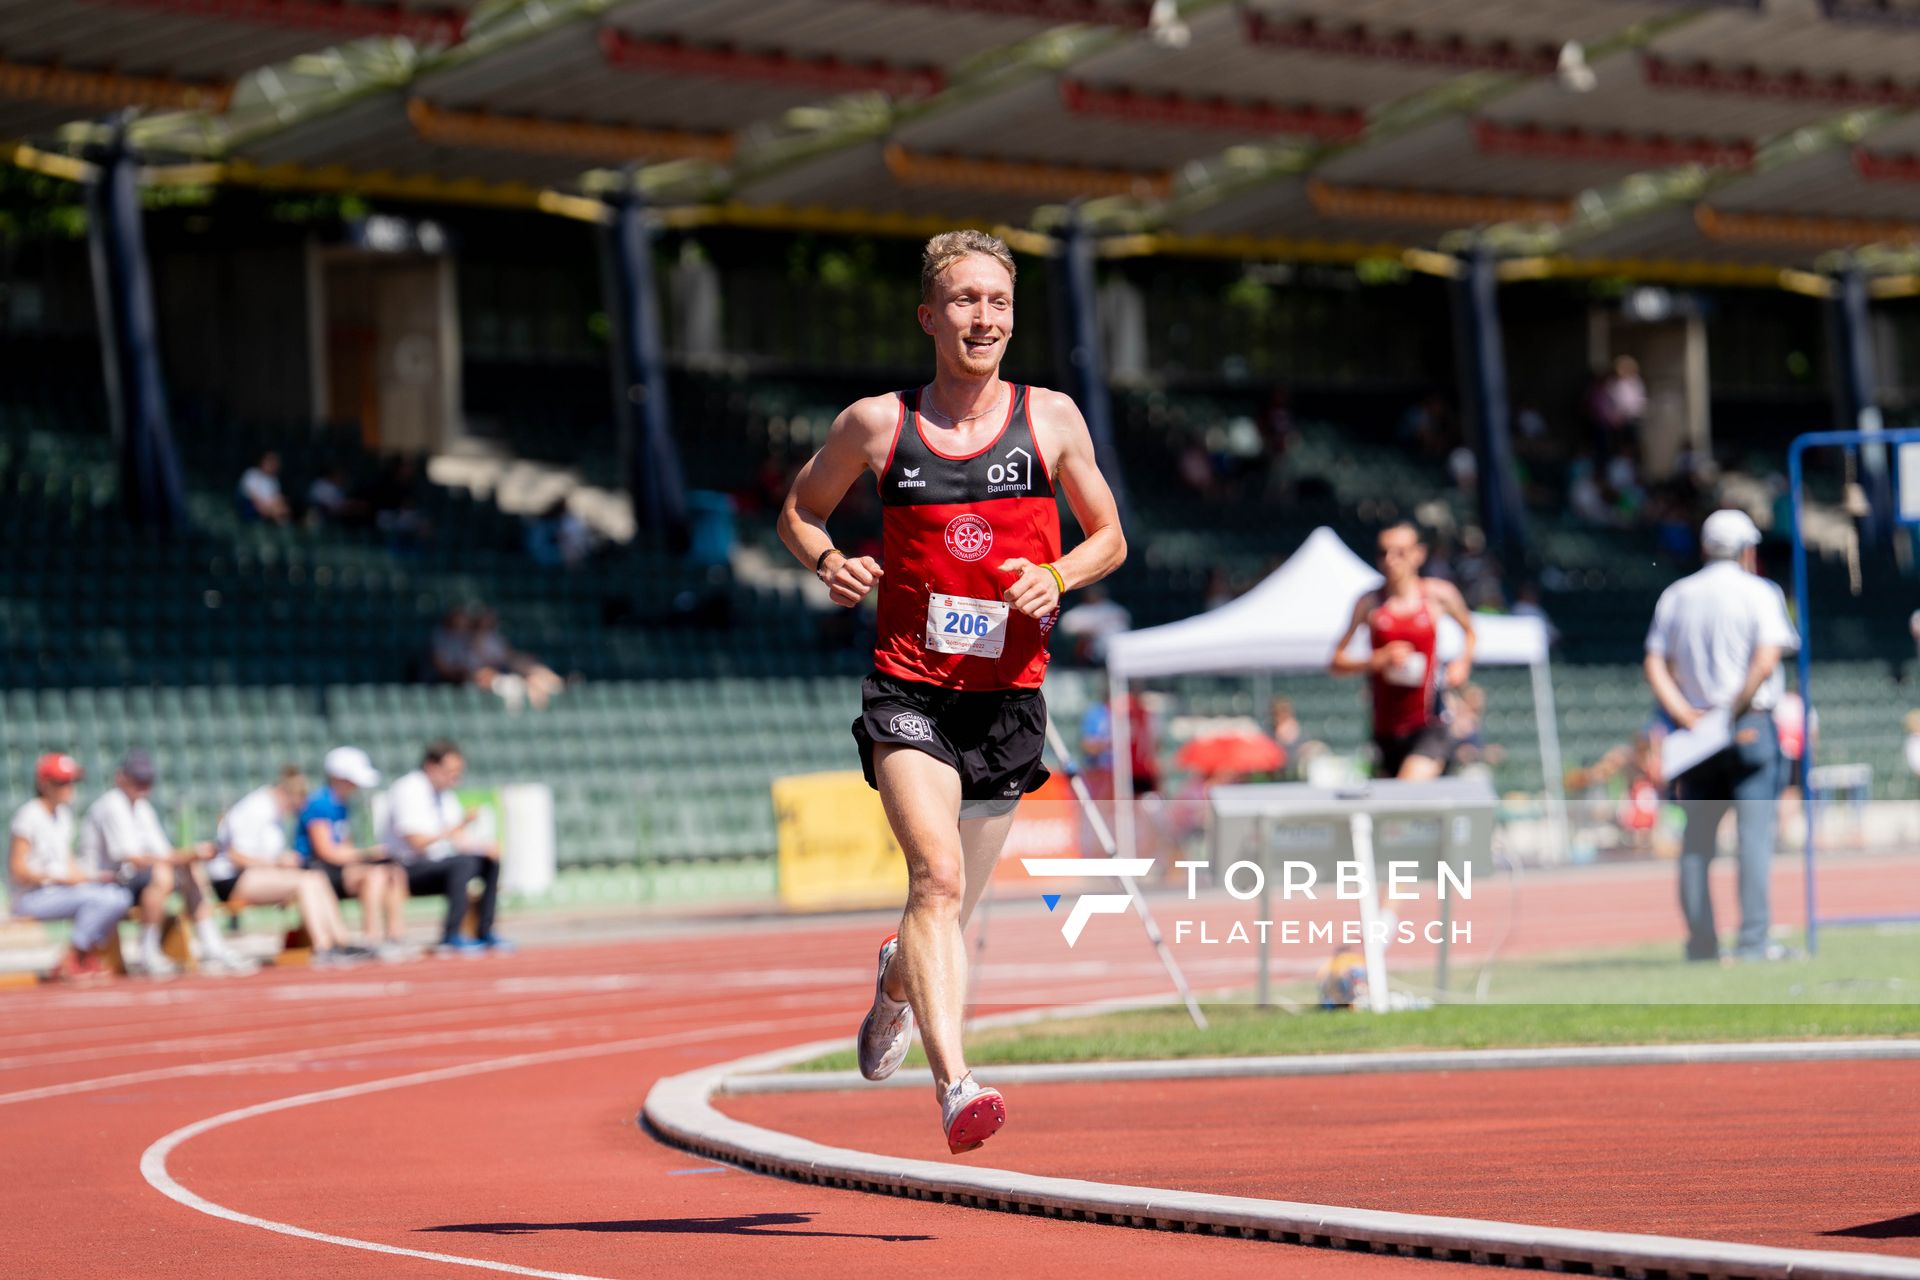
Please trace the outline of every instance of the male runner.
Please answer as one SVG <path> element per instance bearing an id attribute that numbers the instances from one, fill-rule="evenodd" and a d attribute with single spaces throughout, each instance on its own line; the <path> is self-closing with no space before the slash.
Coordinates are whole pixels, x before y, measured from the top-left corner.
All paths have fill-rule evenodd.
<path id="1" fill-rule="evenodd" d="M 1044 783 L 1046 639 L 1065 591 L 1105 578 L 1124 561 L 1126 549 L 1111 491 L 1098 470 L 1086 425 L 1069 396 L 1001 381 L 1000 367 L 1013 326 L 1014 261 L 1001 240 L 970 229 L 934 236 L 923 252 L 920 325 L 933 341 L 936 376 L 924 387 L 862 399 L 839 414 L 822 449 L 802 468 L 782 510 L 780 532 L 788 548 L 828 586 L 834 603 L 851 608 L 878 589 L 876 671 L 863 682 L 863 714 L 852 726 L 868 781 L 877 789 L 908 866 L 909 889 L 900 929 L 881 946 L 874 1000 L 858 1035 L 859 1060 L 867 1079 L 885 1079 L 900 1065 L 919 1021 L 951 1152 L 974 1150 L 1005 1121 L 1003 1096 L 971 1079 L 960 1033 L 967 982 L 963 928 L 994 869 L 1020 796 Z M 834 549 L 824 525 L 852 483 L 867 471 L 878 483 L 883 512 L 883 564 Z M 1062 556 L 1056 492 L 1064 493 L 1086 537 Z"/>
<path id="2" fill-rule="evenodd" d="M 1463 685 L 1471 671 L 1476 638 L 1471 615 L 1458 588 L 1448 581 L 1420 576 L 1427 550 L 1413 524 L 1403 522 L 1382 530 L 1377 544 L 1385 584 L 1356 600 L 1348 628 L 1337 642 L 1329 668 L 1335 676 L 1367 673 L 1371 692 L 1373 742 L 1379 756 L 1379 777 L 1418 781 L 1439 777 L 1451 753 L 1448 732 L 1436 709 L 1437 609 L 1454 618 L 1464 634 L 1463 653 L 1445 666 L 1447 688 Z M 1348 656 L 1347 647 L 1364 625 L 1370 631 L 1371 653 L 1364 657 Z"/>

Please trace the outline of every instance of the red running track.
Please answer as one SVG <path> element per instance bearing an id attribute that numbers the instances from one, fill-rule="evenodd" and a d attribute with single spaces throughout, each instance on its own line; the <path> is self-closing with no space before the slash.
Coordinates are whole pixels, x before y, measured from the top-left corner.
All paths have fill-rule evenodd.
<path id="1" fill-rule="evenodd" d="M 858 1019 L 871 930 L 762 928 L 748 935 L 664 940 L 323 975 L 292 972 L 248 980 L 7 994 L 0 1002 L 0 1111 L 9 1174 L 0 1188 L 0 1251 L 9 1274 L 58 1280 L 105 1275 L 184 1277 L 296 1274 L 313 1277 L 486 1275 L 451 1258 L 584 1277 L 774 1274 L 801 1279 L 855 1275 L 950 1276 L 958 1263 L 1018 1257 L 1031 1272 L 1086 1277 L 1200 1266 L 1210 1275 L 1438 1276 L 1439 1264 L 1004 1215 L 794 1184 L 712 1165 L 652 1141 L 634 1123 L 644 1092 L 659 1075 L 850 1030 Z M 471 1075 L 317 1101 L 230 1124 L 184 1141 L 167 1161 L 170 1175 L 197 1196 L 248 1215 L 316 1232 L 447 1256 L 447 1261 L 384 1255 L 216 1218 L 166 1199 L 141 1176 L 141 1152 L 178 1127 L 256 1104 L 447 1068 Z M 494 1070 L 501 1058 L 535 1061 Z"/>
<path id="2" fill-rule="evenodd" d="M 883 927 L 874 922 L 724 924 L 623 943 L 531 951 L 518 957 L 316 973 L 294 969 L 243 980 L 0 992 L 0 1123 L 9 1175 L 0 1184 L 0 1249 L 8 1273 L 56 1280 L 103 1275 L 439 1276 L 536 1270 L 571 1276 L 774 1273 L 792 1277 L 949 1274 L 957 1262 L 1017 1258 L 1025 1272 L 1109 1277 L 1185 1267 L 1222 1275 L 1440 1276 L 1442 1264 L 1004 1215 L 793 1184 L 716 1167 L 655 1143 L 634 1126 L 641 1100 L 657 1077 L 819 1037 L 851 1035 L 871 987 L 871 949 Z M 1065 962 L 1055 918 L 1033 909 L 997 913 L 983 987 L 997 1003 L 1031 1003 L 1036 982 L 1060 1002 L 1161 992 L 1165 980 L 1135 928 L 1101 920 Z M 1567 944 L 1556 918 L 1615 942 L 1674 936 L 1670 867 L 1533 880 L 1514 952 Z M 165 1165 L 187 1194 L 249 1218 L 229 1221 L 166 1198 L 141 1172 L 142 1154 L 172 1133 L 264 1103 L 282 1106 L 180 1140 Z M 862 1123 L 901 1107 L 897 1140 L 921 1157 L 940 1151 L 929 1098 L 876 1092 Z M 997 1160 L 1036 1140 L 1051 1113 L 1072 1129 L 1071 1096 L 1058 1113 L 1032 1088 L 1016 1095 L 1014 1124 L 984 1152 Z M 1871 905 L 1899 864 L 1881 861 L 1827 880 L 1835 908 Z M 1320 1186 L 1363 1190 L 1376 1161 L 1339 1162 L 1351 1136 L 1321 1150 Z M 421 1260 L 274 1231 L 260 1223 L 441 1256 Z M 1195 1139 L 1171 1113 L 1163 1137 L 1130 1158 L 1144 1162 Z M 1802 1088 L 1776 1106 L 1813 1106 L 1827 1092 Z M 1636 1186 L 1665 1179 L 1668 1170 L 1632 1170 Z M 1504 1217 L 1500 1201 L 1454 1207 Z M 1236 957 L 1219 975 L 1245 981 L 1244 959 Z M 843 1144 L 862 1126 L 820 1134 Z"/>
<path id="3" fill-rule="evenodd" d="M 1920 1215 L 1914 1214 L 1911 1176 L 1920 1159 L 1920 1138 L 1911 1127 L 1912 1063 L 1863 1061 L 1846 1063 L 1658 1066 L 1365 1076 L 1024 1085 L 1009 1089 L 1009 1124 L 988 1146 L 992 1165 L 1029 1173 L 1180 1190 L 1583 1229 L 1702 1238 L 1799 1249 L 1870 1251 L 1920 1257 Z M 927 1157 L 918 1133 L 933 1103 L 917 1089 L 828 1094 L 723 1096 L 715 1104 L 728 1115 L 818 1141 L 901 1157 Z M 1112 1139 L 1122 1129 L 1137 1136 L 1129 1145 Z"/>

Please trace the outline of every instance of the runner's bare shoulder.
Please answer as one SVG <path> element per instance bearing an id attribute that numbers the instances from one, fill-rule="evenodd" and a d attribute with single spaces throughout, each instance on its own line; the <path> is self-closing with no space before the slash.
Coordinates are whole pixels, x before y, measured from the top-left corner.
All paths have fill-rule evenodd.
<path id="1" fill-rule="evenodd" d="M 892 448 L 895 434 L 901 420 L 902 404 L 898 395 L 888 393 L 857 399 L 835 419 L 827 445 L 835 450 L 858 451 L 868 459 L 869 464 L 876 472 L 882 468 Z"/>
<path id="2" fill-rule="evenodd" d="M 1078 441 L 1088 440 L 1088 429 L 1076 402 L 1066 393 L 1034 385 L 1029 391 L 1028 416 L 1041 446 L 1047 455 L 1048 466 L 1056 469 L 1060 456 Z"/>

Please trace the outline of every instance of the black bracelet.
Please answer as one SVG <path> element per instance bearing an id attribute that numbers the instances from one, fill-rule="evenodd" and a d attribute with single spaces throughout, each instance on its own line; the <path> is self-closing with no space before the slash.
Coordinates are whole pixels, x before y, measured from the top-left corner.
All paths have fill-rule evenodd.
<path id="1" fill-rule="evenodd" d="M 845 552 L 840 552 L 838 548 L 830 547 L 822 552 L 816 560 L 814 571 L 816 574 L 820 572 L 828 555 L 839 553 L 845 556 Z"/>

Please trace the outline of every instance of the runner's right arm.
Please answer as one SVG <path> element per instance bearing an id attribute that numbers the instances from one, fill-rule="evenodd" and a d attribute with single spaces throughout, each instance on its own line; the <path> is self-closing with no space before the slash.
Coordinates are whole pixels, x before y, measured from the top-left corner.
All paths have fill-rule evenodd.
<path id="1" fill-rule="evenodd" d="M 1330 673 L 1336 676 L 1345 676 L 1366 673 L 1376 668 L 1372 657 L 1358 658 L 1348 656 L 1347 650 L 1366 620 L 1371 596 L 1362 595 L 1355 603 L 1348 626 L 1335 645 L 1329 665 Z"/>
<path id="2" fill-rule="evenodd" d="M 886 448 L 898 419 L 898 400 L 890 395 L 859 400 L 837 417 L 822 448 L 801 468 L 780 513 L 779 532 L 786 547 L 828 587 L 833 602 L 847 608 L 858 604 L 872 589 L 884 572 L 873 557 L 849 557 L 834 548 L 825 523 L 850 486 L 865 472 L 875 470 L 875 448 Z"/>

